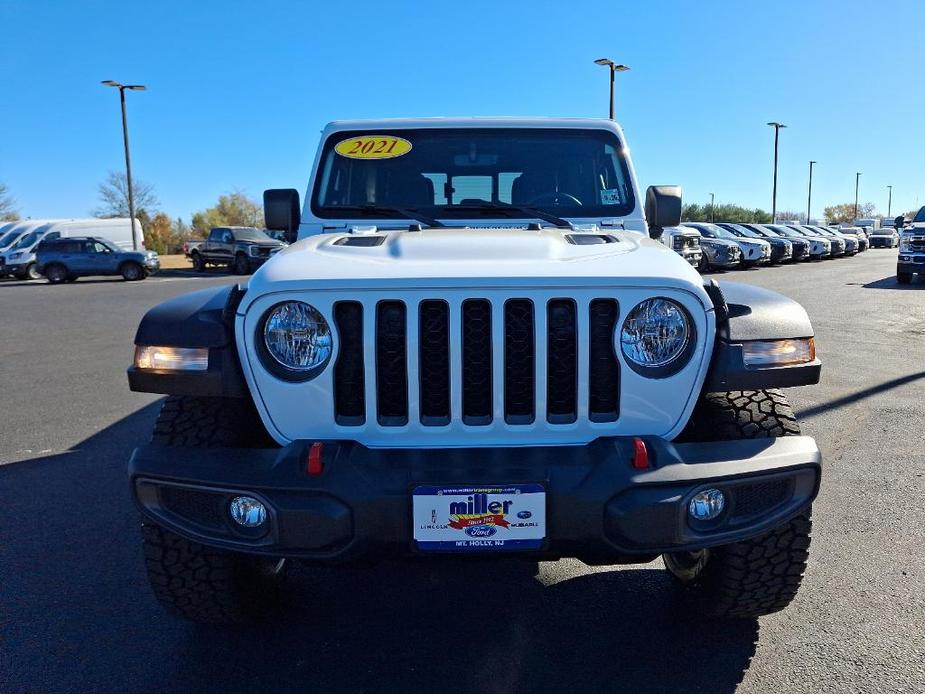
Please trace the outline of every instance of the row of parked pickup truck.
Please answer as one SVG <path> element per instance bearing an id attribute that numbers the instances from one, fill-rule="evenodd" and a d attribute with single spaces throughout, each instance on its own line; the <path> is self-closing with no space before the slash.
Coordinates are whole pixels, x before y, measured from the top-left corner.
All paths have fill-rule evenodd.
<path id="1" fill-rule="evenodd" d="M 723 222 L 717 223 L 687 222 L 681 225 L 664 230 L 661 240 L 702 272 L 739 268 L 755 267 L 759 265 L 855 255 L 873 246 L 873 238 L 862 227 L 845 227 L 793 224 L 764 224 Z M 889 244 L 879 243 L 893 247 L 898 243 L 898 235 L 890 228 Z"/>

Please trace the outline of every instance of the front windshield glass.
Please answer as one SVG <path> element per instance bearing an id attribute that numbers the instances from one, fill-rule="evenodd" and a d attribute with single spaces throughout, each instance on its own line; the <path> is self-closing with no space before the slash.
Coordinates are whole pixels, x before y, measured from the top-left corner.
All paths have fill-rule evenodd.
<path id="1" fill-rule="evenodd" d="M 925 206 L 920 208 L 920 209 L 913 219 L 913 222 L 925 222 Z"/>
<path id="2" fill-rule="evenodd" d="M 724 228 L 714 224 L 703 223 L 697 225 L 697 228 L 707 235 L 716 238 L 720 238 L 734 240 L 738 237 L 731 232 Z"/>
<path id="3" fill-rule="evenodd" d="M 499 213 L 488 206 L 530 207 L 557 216 L 599 218 L 627 215 L 636 207 L 632 186 L 621 143 L 613 133 L 603 130 L 479 128 L 435 129 L 335 133 L 326 141 L 311 203 L 312 211 L 321 218 L 354 218 L 361 216 L 384 218 L 407 218 L 406 210 L 437 218 L 496 217 Z M 505 216 L 532 217 L 512 212 Z M 390 155 L 389 150 L 402 152 Z"/>
<path id="4" fill-rule="evenodd" d="M 761 238 L 761 235 L 754 231 L 746 227 L 736 224 L 729 225 L 737 232 L 743 236 L 753 238 Z"/>
<path id="5" fill-rule="evenodd" d="M 255 228 L 250 228 L 248 229 L 234 229 L 233 232 L 235 239 L 246 241 L 273 241 L 273 239 L 263 231 Z"/>
<path id="6" fill-rule="evenodd" d="M 4 234 L 0 238 L 0 248 L 4 247 L 12 243 L 18 236 L 20 232 L 15 231 L 11 231 Z"/>
<path id="7" fill-rule="evenodd" d="M 778 225 L 769 225 L 769 228 L 774 231 L 783 236 L 792 237 L 790 238 L 798 237 L 802 238 L 802 235 L 797 233 L 796 231 L 787 227 L 782 226 Z"/>
<path id="8" fill-rule="evenodd" d="M 39 231 L 32 231 L 24 236 L 13 246 L 11 250 L 18 250 L 32 246 L 39 238 L 44 233 Z"/>

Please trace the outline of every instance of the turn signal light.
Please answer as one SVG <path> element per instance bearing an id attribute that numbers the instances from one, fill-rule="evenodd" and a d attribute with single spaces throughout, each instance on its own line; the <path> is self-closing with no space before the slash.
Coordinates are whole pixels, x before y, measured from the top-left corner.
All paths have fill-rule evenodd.
<path id="1" fill-rule="evenodd" d="M 134 361 L 135 367 L 141 369 L 193 371 L 204 371 L 208 369 L 208 348 L 183 348 L 159 346 L 136 346 Z"/>
<path id="2" fill-rule="evenodd" d="M 647 448 L 644 441 L 636 436 L 633 440 L 634 452 L 632 462 L 632 468 L 639 470 L 644 470 L 649 468 L 649 461 Z"/>
<path id="3" fill-rule="evenodd" d="M 321 443 L 315 442 L 310 447 L 306 465 L 306 472 L 310 475 L 315 476 L 319 475 L 323 472 L 322 453 L 323 448 Z"/>
<path id="4" fill-rule="evenodd" d="M 744 361 L 746 366 L 757 367 L 778 367 L 812 362 L 815 358 L 815 349 L 814 338 L 803 338 L 768 341 L 749 341 L 742 344 Z"/>

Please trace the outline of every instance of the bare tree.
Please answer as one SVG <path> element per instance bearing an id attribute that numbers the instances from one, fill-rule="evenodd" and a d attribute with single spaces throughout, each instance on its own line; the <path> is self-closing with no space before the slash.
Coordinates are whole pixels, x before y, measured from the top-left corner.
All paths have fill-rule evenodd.
<path id="1" fill-rule="evenodd" d="M 105 181 L 98 186 L 98 193 L 102 206 L 93 211 L 94 216 L 105 218 L 122 217 L 129 217 L 127 183 L 125 173 L 110 171 Z M 153 185 L 134 178 L 133 183 L 133 194 L 136 217 L 150 218 L 159 204 Z"/>
<path id="2" fill-rule="evenodd" d="M 15 201 L 9 193 L 9 189 L 5 183 L 0 182 L 0 221 L 17 221 L 20 217 L 15 209 Z"/>

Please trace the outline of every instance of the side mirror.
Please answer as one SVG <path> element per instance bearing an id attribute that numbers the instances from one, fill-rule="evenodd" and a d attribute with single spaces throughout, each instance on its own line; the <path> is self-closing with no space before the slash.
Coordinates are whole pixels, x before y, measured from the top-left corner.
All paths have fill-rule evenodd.
<path id="1" fill-rule="evenodd" d="M 300 197 L 298 191 L 294 189 L 269 189 L 264 191 L 263 198 L 265 225 L 267 229 L 285 232 L 287 242 L 293 243 L 297 236 L 301 218 L 301 212 Z"/>
<path id="2" fill-rule="evenodd" d="M 898 230 L 902 230 L 905 224 L 904 216 L 901 215 L 896 217 L 894 221 L 894 227 Z"/>
<path id="3" fill-rule="evenodd" d="M 673 185 L 666 186 L 649 186 L 646 192 L 645 213 L 650 237 L 654 239 L 660 238 L 664 227 L 676 227 L 681 223 L 682 191 L 681 186 Z"/>

